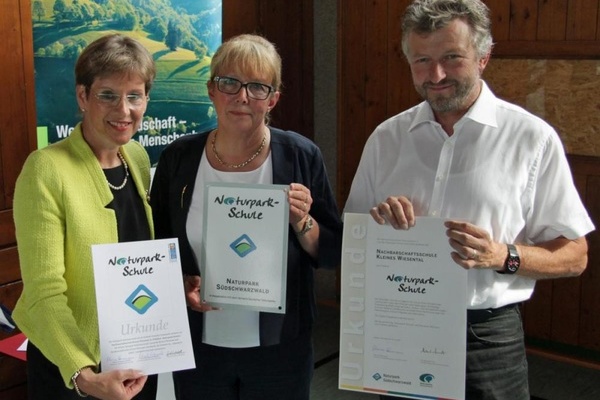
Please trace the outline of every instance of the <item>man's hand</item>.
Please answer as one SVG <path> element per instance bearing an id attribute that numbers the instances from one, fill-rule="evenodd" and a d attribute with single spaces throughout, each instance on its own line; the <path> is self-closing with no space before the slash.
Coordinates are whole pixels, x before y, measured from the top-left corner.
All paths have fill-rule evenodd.
<path id="1" fill-rule="evenodd" d="M 390 196 L 385 201 L 380 203 L 375 207 L 370 210 L 370 214 L 378 224 L 382 225 L 388 222 L 396 229 L 401 229 L 406 230 L 415 225 L 415 219 L 414 210 L 412 204 L 408 198 L 404 196 Z"/>
<path id="2" fill-rule="evenodd" d="M 479 227 L 467 222 L 449 220 L 444 223 L 448 229 L 446 233 L 449 239 L 450 245 L 455 251 L 451 253 L 451 257 L 457 264 L 466 269 L 491 269 L 498 270 L 502 269 L 507 255 L 507 249 L 505 244 L 494 242 L 488 232 Z"/>

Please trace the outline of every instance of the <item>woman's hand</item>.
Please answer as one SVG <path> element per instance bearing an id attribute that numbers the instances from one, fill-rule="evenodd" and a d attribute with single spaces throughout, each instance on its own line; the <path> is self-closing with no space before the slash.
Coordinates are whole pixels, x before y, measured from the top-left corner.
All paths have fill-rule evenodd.
<path id="1" fill-rule="evenodd" d="M 320 229 L 317 221 L 313 220 L 309 213 L 313 202 L 310 190 L 302 184 L 296 183 L 291 183 L 288 192 L 288 201 L 290 205 L 289 210 L 289 221 L 303 249 L 314 258 L 316 259 L 318 254 L 319 236 Z"/>
<path id="2" fill-rule="evenodd" d="M 289 221 L 297 232 L 302 230 L 305 221 L 309 214 L 313 200 L 309 189 L 303 185 L 298 183 L 291 183 L 288 192 L 288 201 L 290 205 L 289 210 Z"/>
<path id="3" fill-rule="evenodd" d="M 202 302 L 200 294 L 201 281 L 201 277 L 197 275 L 184 275 L 184 288 L 186 300 L 187 305 L 194 311 L 203 312 L 214 310 L 218 310 L 218 308 L 213 307 L 206 303 Z"/>
<path id="4" fill-rule="evenodd" d="M 110 372 L 95 373 L 91 368 L 84 368 L 76 379 L 77 386 L 79 387 L 80 391 L 96 398 L 104 400 L 130 400 L 140 392 L 147 380 L 147 376 L 140 371 L 129 369 L 108 371 Z"/>

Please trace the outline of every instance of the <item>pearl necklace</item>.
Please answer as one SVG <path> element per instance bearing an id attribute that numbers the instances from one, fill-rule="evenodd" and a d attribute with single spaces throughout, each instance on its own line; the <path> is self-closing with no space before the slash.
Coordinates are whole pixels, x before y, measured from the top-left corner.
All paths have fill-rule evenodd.
<path id="1" fill-rule="evenodd" d="M 126 161 L 120 151 L 117 154 L 121 161 L 124 167 L 125 171 L 125 176 L 124 180 L 121 185 L 117 186 L 116 186 L 112 184 L 107 180 L 108 185 L 112 190 L 117 191 L 123 189 L 127 183 L 129 174 L 128 167 L 128 165 Z"/>
<path id="2" fill-rule="evenodd" d="M 218 130 L 215 131 L 211 144 L 212 150 L 216 158 L 219 162 L 223 166 L 235 169 L 241 168 L 245 166 L 254 160 L 261 152 L 265 146 L 266 142 L 266 134 L 264 134 L 260 145 L 256 152 L 245 161 L 241 163 L 237 164 L 229 164 L 222 160 L 216 149 L 215 144 Z"/>

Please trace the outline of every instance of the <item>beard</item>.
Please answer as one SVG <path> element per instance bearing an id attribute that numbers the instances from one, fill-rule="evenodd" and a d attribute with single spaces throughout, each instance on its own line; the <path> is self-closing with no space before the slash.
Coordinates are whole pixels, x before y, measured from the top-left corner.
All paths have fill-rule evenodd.
<path id="1" fill-rule="evenodd" d="M 450 79 L 444 79 L 435 85 L 430 82 L 426 82 L 420 86 L 415 86 L 416 90 L 421 97 L 428 102 L 433 110 L 440 113 L 462 111 L 470 107 L 472 103 L 471 94 L 475 85 L 479 80 L 477 79 L 461 81 Z M 454 93 L 450 95 L 436 95 L 428 93 L 428 88 L 434 86 L 452 84 L 454 88 Z"/>

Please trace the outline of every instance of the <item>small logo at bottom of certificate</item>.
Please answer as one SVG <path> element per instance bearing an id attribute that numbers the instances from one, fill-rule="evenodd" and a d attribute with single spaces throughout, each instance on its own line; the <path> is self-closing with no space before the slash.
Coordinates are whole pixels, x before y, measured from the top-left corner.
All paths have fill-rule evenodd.
<path id="1" fill-rule="evenodd" d="M 132 309 L 140 314 L 146 313 L 148 309 L 158 301 L 158 297 L 144 285 L 140 284 L 132 293 L 125 302 Z"/>
<path id="2" fill-rule="evenodd" d="M 432 384 L 435 378 L 436 377 L 432 374 L 430 373 L 426 373 L 419 376 L 420 385 L 423 387 L 430 387 L 434 386 Z"/>
<path id="3" fill-rule="evenodd" d="M 378 380 L 382 379 L 382 377 L 379 373 L 375 373 L 372 377 L 376 380 L 378 381 Z"/>
<path id="4" fill-rule="evenodd" d="M 253 242 L 248 235 L 244 234 L 229 245 L 235 253 L 240 257 L 244 257 L 248 254 L 257 249 L 256 245 Z"/>

